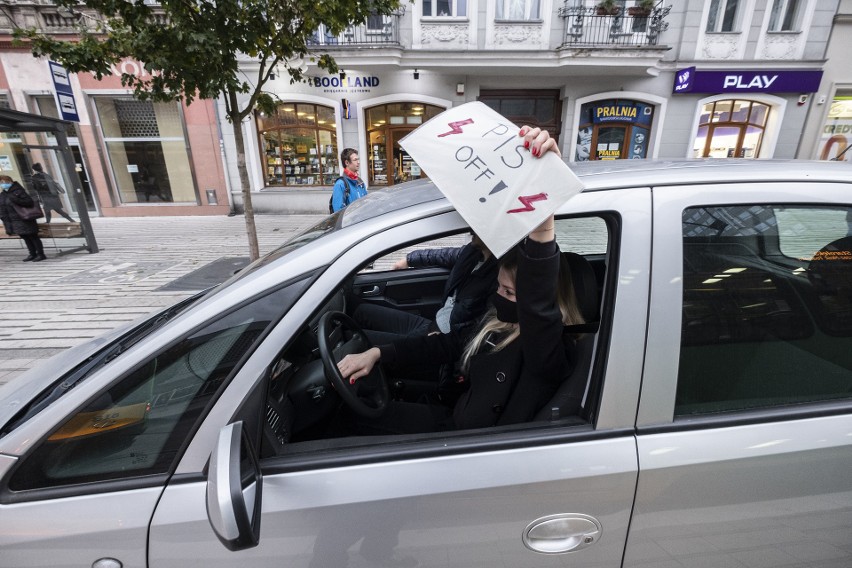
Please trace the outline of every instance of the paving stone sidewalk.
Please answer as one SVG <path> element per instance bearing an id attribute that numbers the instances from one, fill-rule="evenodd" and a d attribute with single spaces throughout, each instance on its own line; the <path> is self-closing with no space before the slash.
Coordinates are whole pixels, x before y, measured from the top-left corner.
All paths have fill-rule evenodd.
<path id="1" fill-rule="evenodd" d="M 149 314 L 192 294 L 193 290 L 157 290 L 163 286 L 218 259 L 249 256 L 244 217 L 93 218 L 91 223 L 101 252 L 93 254 L 83 251 L 59 256 L 57 246 L 65 250 L 84 244 L 82 239 L 44 239 L 48 260 L 39 263 L 21 262 L 27 254 L 20 239 L 0 239 L 0 384 L 60 352 L 125 323 Z M 266 215 L 256 217 L 260 254 L 271 251 L 289 238 L 320 220 L 320 215 Z"/>

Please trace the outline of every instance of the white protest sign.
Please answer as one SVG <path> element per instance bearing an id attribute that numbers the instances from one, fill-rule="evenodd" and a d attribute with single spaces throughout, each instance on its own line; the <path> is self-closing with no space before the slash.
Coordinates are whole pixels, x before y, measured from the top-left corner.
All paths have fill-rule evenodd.
<path id="1" fill-rule="evenodd" d="M 532 156 L 519 135 L 520 128 L 481 102 L 471 102 L 450 109 L 429 120 L 400 141 L 400 145 L 407 151 L 448 199 L 495 256 L 500 257 L 570 198 L 581 191 L 583 184 L 556 154 L 549 152 L 539 158 Z"/>

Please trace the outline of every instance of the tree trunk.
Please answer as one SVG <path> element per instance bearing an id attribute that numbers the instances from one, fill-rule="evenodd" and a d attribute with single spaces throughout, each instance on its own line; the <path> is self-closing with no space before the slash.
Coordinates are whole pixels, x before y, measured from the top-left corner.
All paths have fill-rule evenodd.
<path id="1" fill-rule="evenodd" d="M 245 146 L 241 124 L 241 120 L 236 119 L 231 121 L 234 132 L 237 155 L 237 164 L 243 198 L 244 214 L 246 225 L 246 229 L 249 246 L 250 260 L 253 261 L 259 259 L 259 250 L 252 202 L 251 197 L 251 190 L 247 171 L 245 153 Z"/>

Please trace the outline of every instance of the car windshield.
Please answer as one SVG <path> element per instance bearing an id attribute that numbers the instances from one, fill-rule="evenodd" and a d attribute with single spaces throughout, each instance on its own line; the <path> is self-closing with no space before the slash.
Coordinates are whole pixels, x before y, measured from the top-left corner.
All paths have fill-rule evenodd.
<path id="1" fill-rule="evenodd" d="M 128 332 L 116 342 L 111 344 L 70 371 L 62 376 L 54 382 L 29 404 L 12 420 L 0 431 L 0 437 L 15 429 L 18 425 L 23 423 L 49 405 L 69 392 L 80 382 L 118 357 L 131 347 L 200 300 L 208 292 L 204 291 L 185 299 L 145 321 Z"/>

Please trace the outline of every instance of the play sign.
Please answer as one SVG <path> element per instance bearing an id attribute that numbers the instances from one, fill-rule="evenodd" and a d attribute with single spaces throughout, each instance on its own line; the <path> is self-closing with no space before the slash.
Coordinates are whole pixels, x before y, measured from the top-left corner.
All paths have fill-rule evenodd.
<path id="1" fill-rule="evenodd" d="M 520 128 L 481 102 L 471 102 L 448 110 L 433 118 L 401 140 L 400 144 L 424 170 L 496 257 L 500 257 L 570 198 L 582 191 L 582 183 L 556 154 L 548 153 L 539 158 L 532 156 L 519 135 Z"/>

